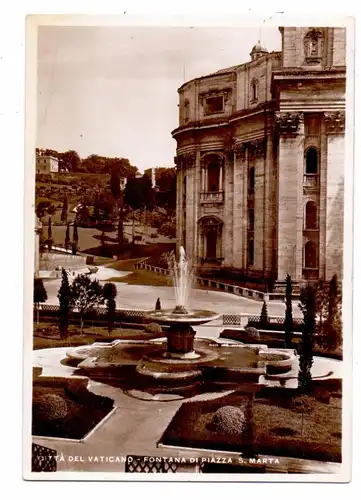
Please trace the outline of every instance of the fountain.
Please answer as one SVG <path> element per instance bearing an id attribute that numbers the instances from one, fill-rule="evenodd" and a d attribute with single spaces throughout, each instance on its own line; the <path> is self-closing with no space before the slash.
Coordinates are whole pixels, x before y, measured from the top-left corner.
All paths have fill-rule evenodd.
<path id="1" fill-rule="evenodd" d="M 174 309 L 170 310 L 159 310 L 153 311 L 147 315 L 147 319 L 169 327 L 167 333 L 167 353 L 168 357 L 182 359 L 195 359 L 200 357 L 199 353 L 195 352 L 194 347 L 194 342 L 195 332 L 192 326 L 202 324 L 219 318 L 219 314 L 206 310 L 189 310 L 188 307 L 189 296 L 192 284 L 193 277 L 193 273 L 186 258 L 184 248 L 180 246 L 179 255 L 179 262 L 177 262 L 173 252 L 168 258 L 168 264 L 173 280 L 176 304 Z"/>
<path id="2" fill-rule="evenodd" d="M 205 382 L 224 387 L 228 385 L 258 385 L 269 373 L 278 374 L 291 373 L 295 358 L 294 352 L 268 349 L 267 345 L 255 345 L 225 342 L 208 339 L 195 339 L 196 332 L 193 327 L 219 318 L 219 314 L 212 311 L 189 308 L 189 298 L 193 276 L 190 264 L 187 260 L 184 249 L 180 247 L 178 262 L 173 253 L 168 256 L 168 266 L 173 277 L 176 306 L 171 310 L 155 310 L 148 313 L 146 317 L 148 321 L 163 325 L 167 340 L 145 341 L 116 340 L 110 343 L 99 342 L 89 346 L 81 346 L 69 349 L 66 355 L 78 362 L 78 368 L 100 377 L 133 380 L 134 384 L 149 391 L 181 394 L 198 387 Z M 129 368 L 135 370 L 136 378 L 129 374 Z"/>

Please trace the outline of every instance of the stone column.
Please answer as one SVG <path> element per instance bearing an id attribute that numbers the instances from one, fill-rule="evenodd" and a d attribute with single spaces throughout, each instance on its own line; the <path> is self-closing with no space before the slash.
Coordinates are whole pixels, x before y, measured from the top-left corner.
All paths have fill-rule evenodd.
<path id="1" fill-rule="evenodd" d="M 327 137 L 327 176 L 325 204 L 326 205 L 325 216 L 325 279 L 330 280 L 335 273 L 341 281 L 343 275 L 344 217 L 344 175 L 345 153 L 344 135 L 345 121 L 345 112 L 325 113 L 325 125 Z"/>
<path id="2" fill-rule="evenodd" d="M 278 251 L 278 280 L 283 282 L 289 273 L 293 281 L 302 281 L 303 253 L 303 184 L 304 162 L 304 129 L 302 113 L 278 113 L 276 122 L 279 135 L 278 166 L 278 233 L 277 237 Z"/>
<path id="3" fill-rule="evenodd" d="M 194 250 L 195 244 L 194 242 L 196 234 L 195 226 L 196 222 L 194 217 L 195 217 L 194 209 L 195 205 L 198 201 L 195 197 L 196 193 L 195 178 L 195 154 L 191 153 L 184 156 L 184 168 L 187 169 L 183 172 L 187 177 L 187 188 L 186 211 L 186 235 L 185 248 L 186 254 L 189 259 L 193 260 L 194 256 Z"/>
<path id="4" fill-rule="evenodd" d="M 223 173 L 224 163 L 222 162 L 220 166 L 219 179 L 219 187 L 218 191 L 223 191 Z"/>

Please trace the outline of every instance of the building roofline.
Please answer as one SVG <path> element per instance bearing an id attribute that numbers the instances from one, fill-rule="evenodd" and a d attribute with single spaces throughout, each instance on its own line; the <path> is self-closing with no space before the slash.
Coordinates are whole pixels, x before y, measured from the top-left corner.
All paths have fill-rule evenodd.
<path id="1" fill-rule="evenodd" d="M 186 86 L 194 82 L 200 81 L 204 79 L 235 73 L 243 67 L 246 67 L 250 65 L 255 65 L 265 59 L 270 58 L 278 57 L 281 55 L 281 51 L 272 51 L 258 58 L 254 61 L 250 60 L 246 62 L 237 65 L 231 66 L 227 68 L 221 69 L 215 72 L 195 78 L 183 83 L 178 89 L 178 93 L 182 91 Z"/>

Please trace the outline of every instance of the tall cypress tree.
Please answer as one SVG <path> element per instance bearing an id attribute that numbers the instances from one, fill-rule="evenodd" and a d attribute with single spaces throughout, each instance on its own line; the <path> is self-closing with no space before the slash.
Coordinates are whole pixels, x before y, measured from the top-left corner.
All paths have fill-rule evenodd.
<path id="1" fill-rule="evenodd" d="M 49 217 L 48 222 L 48 238 L 47 240 L 48 250 L 51 251 L 53 243 L 52 232 L 52 221 L 51 217 Z"/>
<path id="2" fill-rule="evenodd" d="M 68 276 L 64 268 L 62 268 L 62 279 L 60 288 L 58 292 L 59 306 L 59 326 L 60 336 L 62 339 L 67 338 L 68 334 L 69 318 L 69 312 L 71 308 L 72 304 L 72 299 L 71 290 L 69 285 Z"/>
<path id="3" fill-rule="evenodd" d="M 108 323 L 108 330 L 109 336 L 114 328 L 114 320 L 116 307 L 116 303 L 117 289 L 114 283 L 106 283 L 103 288 L 103 294 L 105 301 L 107 315 Z"/>
<path id="4" fill-rule="evenodd" d="M 284 327 L 285 331 L 285 348 L 292 348 L 293 321 L 292 302 L 292 282 L 291 277 L 288 273 L 286 279 L 285 296 L 285 300 L 286 306 Z"/>
<path id="5" fill-rule="evenodd" d="M 79 242 L 78 231 L 77 221 L 75 218 L 73 228 L 73 240 L 72 244 L 73 254 L 76 254 L 78 249 L 78 240 Z"/>
<path id="6" fill-rule="evenodd" d="M 70 246 L 70 229 L 69 222 L 67 225 L 65 237 L 65 247 L 67 250 Z"/>
<path id="7" fill-rule="evenodd" d="M 327 326 L 326 332 L 327 336 L 327 340 L 326 344 L 329 349 L 333 350 L 341 343 L 342 339 L 342 323 L 340 311 L 341 297 L 338 284 L 337 275 L 335 274 L 332 278 L 329 284 L 328 301 L 328 311 L 327 318 L 326 322 Z"/>
<path id="8" fill-rule="evenodd" d="M 66 194 L 64 197 L 62 210 L 61 215 L 61 221 L 65 224 L 67 223 L 68 211 L 68 198 Z"/>
<path id="9" fill-rule="evenodd" d="M 316 293 L 314 287 L 308 286 L 302 290 L 300 296 L 300 305 L 303 315 L 303 321 L 301 351 L 299 359 L 299 363 L 298 386 L 303 392 L 307 392 L 310 387 L 312 379 L 311 372 L 313 361 L 313 351 L 314 335 L 316 324 Z"/>

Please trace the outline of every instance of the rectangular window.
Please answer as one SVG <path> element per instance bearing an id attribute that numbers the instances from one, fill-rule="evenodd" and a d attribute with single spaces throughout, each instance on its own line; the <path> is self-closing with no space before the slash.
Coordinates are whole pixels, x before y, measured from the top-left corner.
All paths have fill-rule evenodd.
<path id="1" fill-rule="evenodd" d="M 205 114 L 209 115 L 210 114 L 214 114 L 218 113 L 223 112 L 224 108 L 224 101 L 223 96 L 214 96 L 216 97 L 211 97 L 206 99 L 205 101 L 205 105 L 204 110 L 205 110 Z"/>
<path id="2" fill-rule="evenodd" d="M 305 135 L 311 135 L 316 136 L 320 135 L 320 117 L 317 115 L 305 114 L 304 120 L 305 128 Z"/>

